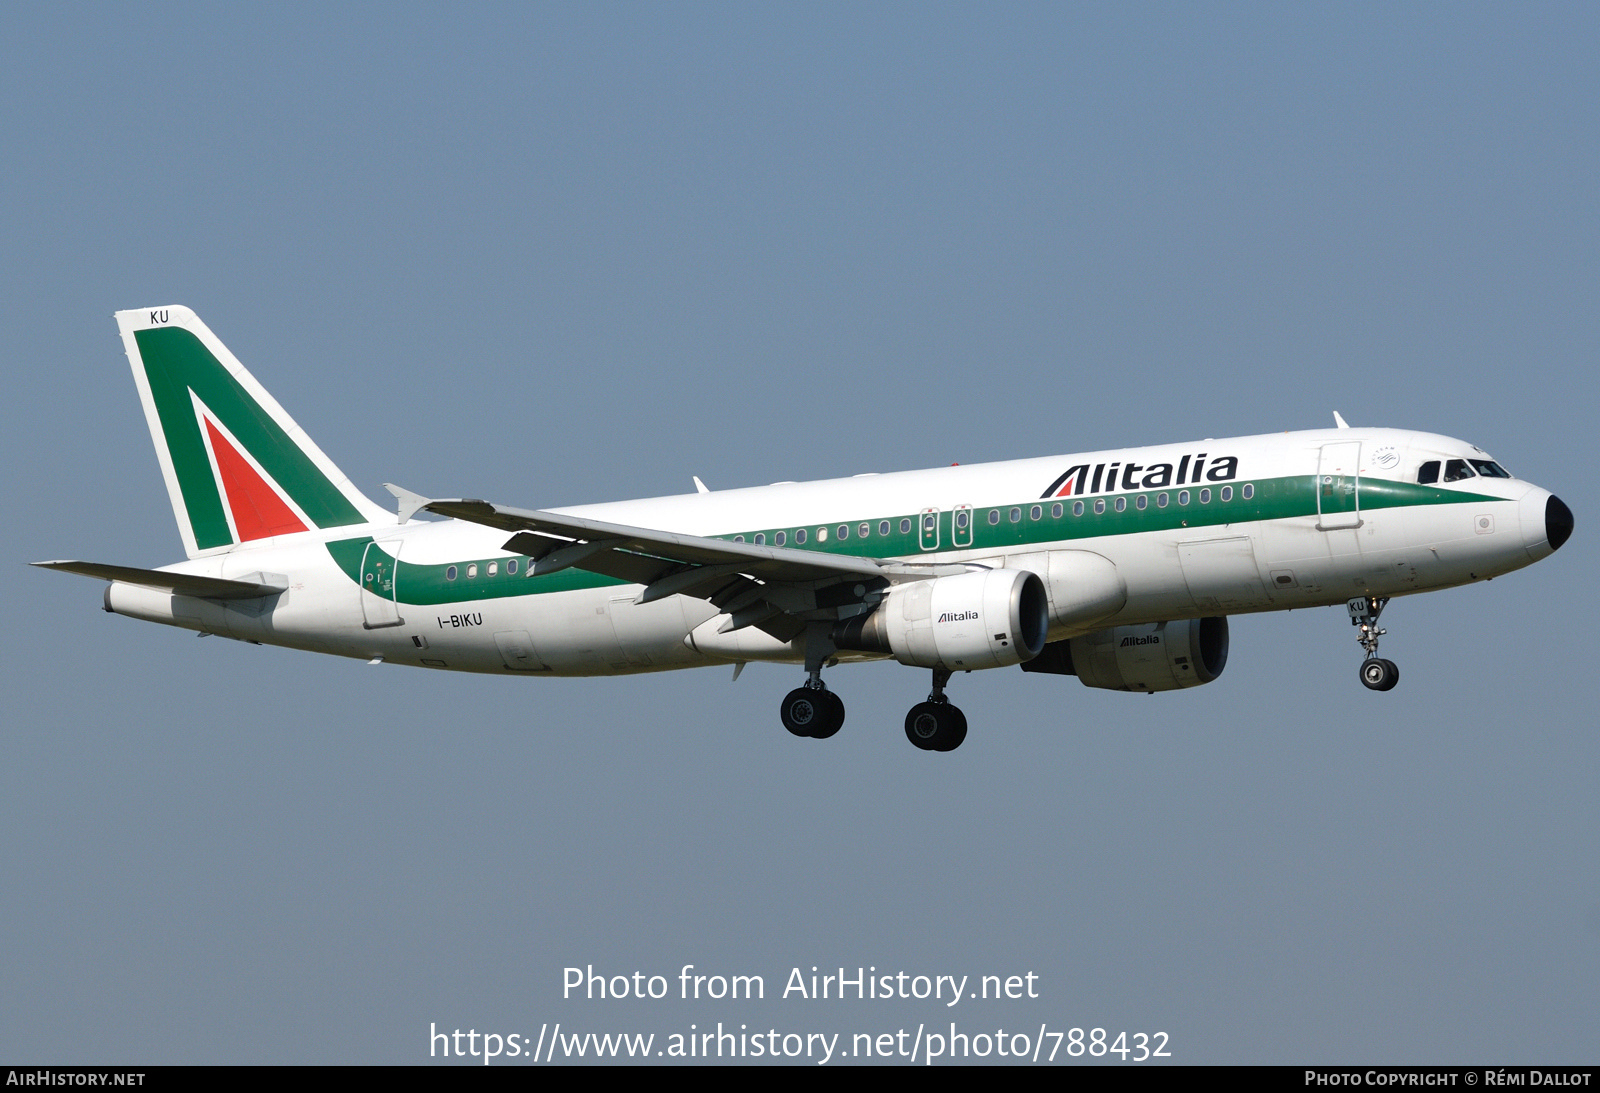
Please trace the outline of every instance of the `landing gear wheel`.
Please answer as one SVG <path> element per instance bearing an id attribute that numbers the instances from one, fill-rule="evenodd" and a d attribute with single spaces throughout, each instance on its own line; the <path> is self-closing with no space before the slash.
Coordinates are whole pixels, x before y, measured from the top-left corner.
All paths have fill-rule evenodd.
<path id="1" fill-rule="evenodd" d="M 946 706 L 947 711 L 952 717 L 954 723 L 948 738 L 942 745 L 936 745 L 934 750 L 947 752 L 952 751 L 959 747 L 967 736 L 968 726 L 964 713 L 958 708 L 953 706 Z"/>
<path id="2" fill-rule="evenodd" d="M 1393 689 L 1398 682 L 1399 674 L 1398 667 L 1390 660 L 1378 658 L 1370 658 L 1362 663 L 1360 670 L 1360 677 L 1363 684 L 1368 688 L 1375 691 L 1387 691 Z"/>
<path id="3" fill-rule="evenodd" d="M 830 737 L 838 732 L 844 721 L 845 712 L 842 700 L 830 691 L 820 688 L 801 687 L 790 692 L 783 700 L 780 707 L 780 717 L 786 729 L 796 736 L 822 739 Z"/>
<path id="4" fill-rule="evenodd" d="M 907 713 L 905 729 L 908 740 L 921 750 L 952 751 L 961 744 L 967 733 L 966 718 L 960 709 L 946 702 L 927 701 L 916 705 Z"/>
<path id="5" fill-rule="evenodd" d="M 815 694 L 823 715 L 814 723 L 810 736 L 815 739 L 826 739 L 836 734 L 842 726 L 845 718 L 845 709 L 842 700 L 833 691 L 823 690 Z"/>

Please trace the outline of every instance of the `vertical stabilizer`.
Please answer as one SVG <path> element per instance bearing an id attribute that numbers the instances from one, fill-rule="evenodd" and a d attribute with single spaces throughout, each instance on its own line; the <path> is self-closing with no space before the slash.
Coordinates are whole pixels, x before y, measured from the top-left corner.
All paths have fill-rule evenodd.
<path id="1" fill-rule="evenodd" d="M 365 498 L 191 310 L 168 306 L 117 312 L 116 317 L 188 557 L 228 551 L 241 544 L 278 535 L 357 524 L 394 522 L 394 517 Z"/>

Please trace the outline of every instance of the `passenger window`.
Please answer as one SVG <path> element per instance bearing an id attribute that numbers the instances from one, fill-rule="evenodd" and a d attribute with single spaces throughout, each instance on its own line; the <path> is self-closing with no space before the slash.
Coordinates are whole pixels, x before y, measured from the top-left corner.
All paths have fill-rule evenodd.
<path id="1" fill-rule="evenodd" d="M 508 574 L 513 575 L 517 573 L 519 564 L 518 559 L 512 559 L 507 562 L 507 570 Z"/>
<path id="2" fill-rule="evenodd" d="M 1103 514 L 1106 509 L 1106 504 L 1104 499 L 1097 499 L 1094 503 L 1094 510 L 1095 514 Z"/>
<path id="3" fill-rule="evenodd" d="M 1036 521 L 1042 519 L 1042 506 L 1036 505 L 1031 507 L 1030 514 L 1030 519 Z"/>
<path id="4" fill-rule="evenodd" d="M 1246 483 L 1241 490 L 1241 495 L 1243 499 L 1248 500 L 1253 498 L 1254 494 L 1254 489 L 1253 484 Z"/>
<path id="5" fill-rule="evenodd" d="M 1076 501 L 1073 505 L 1073 515 L 1081 517 L 1085 511 L 1084 501 Z"/>
<path id="6" fill-rule="evenodd" d="M 970 520 L 970 513 L 965 510 L 958 510 L 956 514 L 956 525 L 958 529 L 964 530 L 968 527 Z"/>
<path id="7" fill-rule="evenodd" d="M 1162 508 L 1167 507 L 1169 500 L 1169 495 L 1164 492 L 1157 494 L 1156 503 L 1158 508 Z"/>
<path id="8" fill-rule="evenodd" d="M 879 532 L 880 536 L 888 536 L 890 533 L 890 521 L 881 521 L 879 527 Z"/>
<path id="9" fill-rule="evenodd" d="M 1449 483 L 1468 479 L 1476 476 L 1464 459 L 1453 459 L 1446 462 L 1444 470 L 1444 482 Z"/>
<path id="10" fill-rule="evenodd" d="M 467 574 L 468 579 L 477 577 L 478 571 L 478 567 L 475 562 L 467 567 Z"/>
<path id="11" fill-rule="evenodd" d="M 1142 494 L 1136 497 L 1135 504 L 1137 509 L 1142 510 L 1146 509 L 1148 505 L 1148 497 Z"/>
<path id="12" fill-rule="evenodd" d="M 870 523 L 862 522 L 858 528 L 858 534 L 862 539 L 870 537 Z"/>
<path id="13" fill-rule="evenodd" d="M 735 535 L 733 541 L 736 542 L 741 543 L 745 542 L 745 537 L 743 534 Z"/>
<path id="14" fill-rule="evenodd" d="M 1225 486 L 1221 488 L 1220 496 L 1220 500 L 1224 502 L 1231 501 L 1233 496 L 1233 490 L 1231 486 Z"/>
<path id="15" fill-rule="evenodd" d="M 1062 517 L 1064 512 L 1063 505 L 1059 502 L 1052 505 L 1051 513 L 1053 518 L 1058 519 Z"/>
<path id="16" fill-rule="evenodd" d="M 1013 507 L 1010 511 L 1010 523 L 1018 523 L 1021 519 L 1021 511 L 1020 507 Z"/>
<path id="17" fill-rule="evenodd" d="M 1199 502 L 1202 504 L 1206 504 L 1210 502 L 1211 498 L 1211 492 L 1209 488 L 1204 488 L 1199 493 Z"/>
<path id="18" fill-rule="evenodd" d="M 902 518 L 900 522 L 900 534 L 909 534 L 911 530 L 912 526 L 911 520 L 908 518 Z"/>
<path id="19" fill-rule="evenodd" d="M 837 539 L 844 540 L 848 539 L 850 531 L 849 525 L 841 524 L 836 529 Z"/>
<path id="20" fill-rule="evenodd" d="M 807 533 L 805 529 L 798 529 L 795 534 L 795 540 L 797 545 L 806 543 Z M 825 530 L 819 531 L 819 542 L 824 541 L 826 537 Z"/>
<path id="21" fill-rule="evenodd" d="M 774 545 L 781 547 L 785 545 L 787 539 L 786 532 L 780 531 L 774 534 Z"/>
<path id="22" fill-rule="evenodd" d="M 1177 499 L 1177 503 L 1181 506 L 1186 506 L 1190 500 L 1190 494 L 1188 490 L 1184 490 L 1179 492 Z"/>
<path id="23" fill-rule="evenodd" d="M 988 523 L 991 525 L 997 525 L 1000 521 L 1000 514 L 998 510 L 991 509 L 988 513 Z"/>
<path id="24" fill-rule="evenodd" d="M 1119 495 L 1115 500 L 1114 507 L 1117 512 L 1125 511 L 1127 502 L 1125 497 Z"/>
<path id="25" fill-rule="evenodd" d="M 757 533 L 754 537 L 754 543 L 757 545 L 764 545 L 766 541 L 764 533 Z"/>
<path id="26" fill-rule="evenodd" d="M 498 562 L 492 562 L 488 564 L 487 575 L 496 575 L 498 571 Z"/>
<path id="27" fill-rule="evenodd" d="M 1441 462 L 1437 460 L 1432 460 L 1423 463 L 1419 469 L 1417 480 L 1419 484 L 1433 484 L 1438 482 Z"/>
<path id="28" fill-rule="evenodd" d="M 445 575 L 448 581 L 453 581 L 457 578 L 458 572 L 456 566 L 452 565 L 447 567 Z"/>

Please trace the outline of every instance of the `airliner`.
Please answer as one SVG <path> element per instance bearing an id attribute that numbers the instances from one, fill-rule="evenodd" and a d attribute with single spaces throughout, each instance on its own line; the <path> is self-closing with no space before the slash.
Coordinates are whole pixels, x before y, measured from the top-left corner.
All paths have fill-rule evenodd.
<path id="1" fill-rule="evenodd" d="M 170 306 L 119 312 L 116 317 L 188 559 L 153 570 L 74 560 L 33 564 L 105 580 L 105 611 L 239 640 L 433 669 L 534 676 L 612 675 L 692 667 L 772 661 L 803 665 L 807 678 L 780 703 L 780 721 L 795 737 L 829 738 L 841 729 L 846 710 L 821 673 L 843 661 L 890 660 L 931 672 L 931 691 L 905 717 L 907 739 L 922 751 L 953 751 L 967 736 L 967 718 L 945 695 L 953 673 L 1016 666 L 1027 672 L 1077 677 L 1085 686 L 1151 694 L 1213 682 L 1227 665 L 1230 615 L 1344 604 L 1363 653 L 1358 678 L 1374 692 L 1394 688 L 1399 669 L 1379 655 L 1380 615 L 1391 598 L 1489 579 L 1545 558 L 1572 535 L 1574 514 L 1551 492 L 1516 478 L 1481 448 L 1439 434 L 1349 427 L 1336 411 L 1335 428 L 714 491 L 694 478 L 695 493 L 560 509 L 521 509 L 483 500 L 429 498 L 390 484 L 394 511 L 376 505 L 346 477 L 189 308 Z"/>

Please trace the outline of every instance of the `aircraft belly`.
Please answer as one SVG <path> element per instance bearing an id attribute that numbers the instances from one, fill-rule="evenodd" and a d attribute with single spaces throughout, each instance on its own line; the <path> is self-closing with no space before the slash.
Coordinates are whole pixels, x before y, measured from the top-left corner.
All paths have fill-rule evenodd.
<path id="1" fill-rule="evenodd" d="M 631 585 L 625 592 L 608 597 L 607 608 L 614 631 L 629 668 L 633 670 L 646 670 L 679 667 L 698 661 L 683 639 L 694 626 L 715 614 L 715 609 L 702 601 L 692 601 L 680 596 L 671 596 L 643 605 L 634 602 L 641 589 Z M 686 605 L 696 607 L 693 624 L 685 611 Z"/>
<path id="2" fill-rule="evenodd" d="M 1100 549 L 1115 562 L 1127 585 L 1127 601 L 1123 609 L 1099 625 L 1115 625 L 1137 622 L 1160 622 L 1226 612 L 1214 604 L 1201 609 L 1179 562 L 1180 544 L 1170 532 L 1120 537 L 1102 544 Z M 1214 600 L 1219 592 L 1232 603 L 1240 599 L 1227 589 L 1212 589 L 1206 584 L 1202 589 L 1208 600 Z M 1197 586 L 1202 578 L 1196 574 Z"/>
<path id="3" fill-rule="evenodd" d="M 1212 535 L 1181 540 L 1177 545 L 1178 562 L 1198 616 L 1264 609 L 1271 604 L 1271 598 L 1266 592 L 1257 563 L 1253 539 L 1248 532 L 1228 535 Z"/>
<path id="4" fill-rule="evenodd" d="M 1344 602 L 1352 594 L 1350 580 L 1362 575 L 1359 529 L 1345 528 L 1326 530 L 1319 528 L 1315 517 L 1297 517 L 1260 524 L 1261 554 L 1268 572 L 1268 585 L 1279 606 L 1292 607 Z"/>
<path id="5" fill-rule="evenodd" d="M 547 671 L 556 675 L 578 676 L 624 674 L 690 666 L 704 661 L 683 643 L 691 625 L 687 612 L 694 613 L 696 621 L 715 612 L 709 605 L 674 596 L 645 605 L 634 604 L 639 588 L 631 586 L 612 587 L 537 595 L 483 604 L 485 625 L 498 636 L 491 648 L 495 661 L 507 670 Z M 525 635 L 527 650 L 520 649 Z"/>

